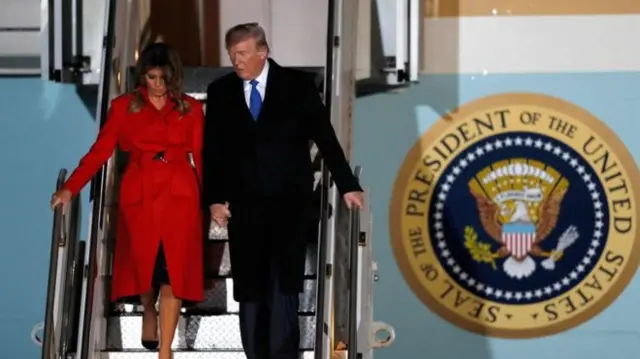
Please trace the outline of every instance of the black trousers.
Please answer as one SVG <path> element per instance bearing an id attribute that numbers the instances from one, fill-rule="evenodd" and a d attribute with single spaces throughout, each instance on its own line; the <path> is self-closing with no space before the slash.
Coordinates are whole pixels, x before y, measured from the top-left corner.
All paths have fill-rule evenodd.
<path id="1" fill-rule="evenodd" d="M 234 280 L 234 297 L 239 303 L 239 318 L 242 343 L 247 359 L 298 359 L 300 333 L 298 316 L 299 296 L 304 269 L 304 262 L 309 215 L 307 198 L 301 196 L 297 198 L 267 198 L 255 197 L 248 201 L 232 201 L 230 208 L 232 215 L 229 222 L 229 232 L 231 263 Z"/>
<path id="2" fill-rule="evenodd" d="M 269 282 L 270 286 L 268 294 L 262 300 L 240 302 L 239 313 L 241 337 L 244 350 L 247 359 L 297 359 L 300 339 L 300 333 L 298 317 L 299 298 L 297 294 L 285 294 L 281 291 L 277 265 L 273 263 L 271 267 Z"/>

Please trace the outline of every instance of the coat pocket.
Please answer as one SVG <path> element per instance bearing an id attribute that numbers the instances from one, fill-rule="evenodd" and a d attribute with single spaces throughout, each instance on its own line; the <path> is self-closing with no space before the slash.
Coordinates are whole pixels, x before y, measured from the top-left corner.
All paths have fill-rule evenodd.
<path id="1" fill-rule="evenodd" d="M 120 185 L 119 201 L 121 205 L 126 206 L 136 205 L 141 203 L 143 195 L 142 186 L 142 181 L 140 176 L 135 176 L 127 171 L 123 176 Z"/>
<path id="2" fill-rule="evenodd" d="M 171 195 L 179 197 L 188 197 L 199 198 L 200 190 L 195 170 L 189 162 L 183 165 L 181 164 L 179 169 L 176 170 L 171 183 Z"/>

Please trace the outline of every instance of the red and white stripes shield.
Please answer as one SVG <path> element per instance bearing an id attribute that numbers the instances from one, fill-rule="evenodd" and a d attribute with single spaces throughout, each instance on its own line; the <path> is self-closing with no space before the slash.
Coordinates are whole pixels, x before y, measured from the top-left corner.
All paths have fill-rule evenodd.
<path id="1" fill-rule="evenodd" d="M 511 223 L 503 225 L 502 240 L 506 247 L 513 257 L 519 259 L 525 257 L 531 249 L 536 239 L 536 228 L 534 224 L 530 223 Z"/>

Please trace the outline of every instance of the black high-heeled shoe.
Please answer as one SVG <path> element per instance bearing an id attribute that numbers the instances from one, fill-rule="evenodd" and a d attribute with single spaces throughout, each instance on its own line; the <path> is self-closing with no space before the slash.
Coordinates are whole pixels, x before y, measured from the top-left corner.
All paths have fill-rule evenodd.
<path id="1" fill-rule="evenodd" d="M 159 340 L 157 339 L 153 340 L 149 340 L 142 338 L 141 339 L 141 343 L 144 348 L 148 350 L 154 350 L 158 349 L 159 345 Z M 144 330 L 144 314 L 143 316 L 143 323 L 142 321 L 143 328 Z M 156 330 L 156 336 L 157 334 L 157 328 Z"/>
<path id="2" fill-rule="evenodd" d="M 159 344 L 159 340 L 146 340 L 142 339 L 141 342 L 142 345 L 145 349 L 150 350 L 154 350 L 158 349 Z"/>

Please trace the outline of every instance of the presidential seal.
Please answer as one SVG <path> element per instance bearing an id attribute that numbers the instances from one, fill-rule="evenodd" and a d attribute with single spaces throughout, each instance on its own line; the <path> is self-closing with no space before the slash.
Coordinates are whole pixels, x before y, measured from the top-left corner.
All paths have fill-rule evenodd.
<path id="1" fill-rule="evenodd" d="M 402 166 L 394 187 L 390 211 L 391 240 L 395 255 L 404 276 L 415 294 L 432 310 L 456 325 L 479 334 L 511 338 L 539 337 L 564 331 L 587 321 L 612 303 L 630 281 L 638 266 L 638 187 L 640 177 L 634 161 L 624 146 L 605 125 L 588 112 L 562 100 L 538 94 L 507 94 L 485 98 L 461 107 L 433 126 L 410 151 Z"/>

